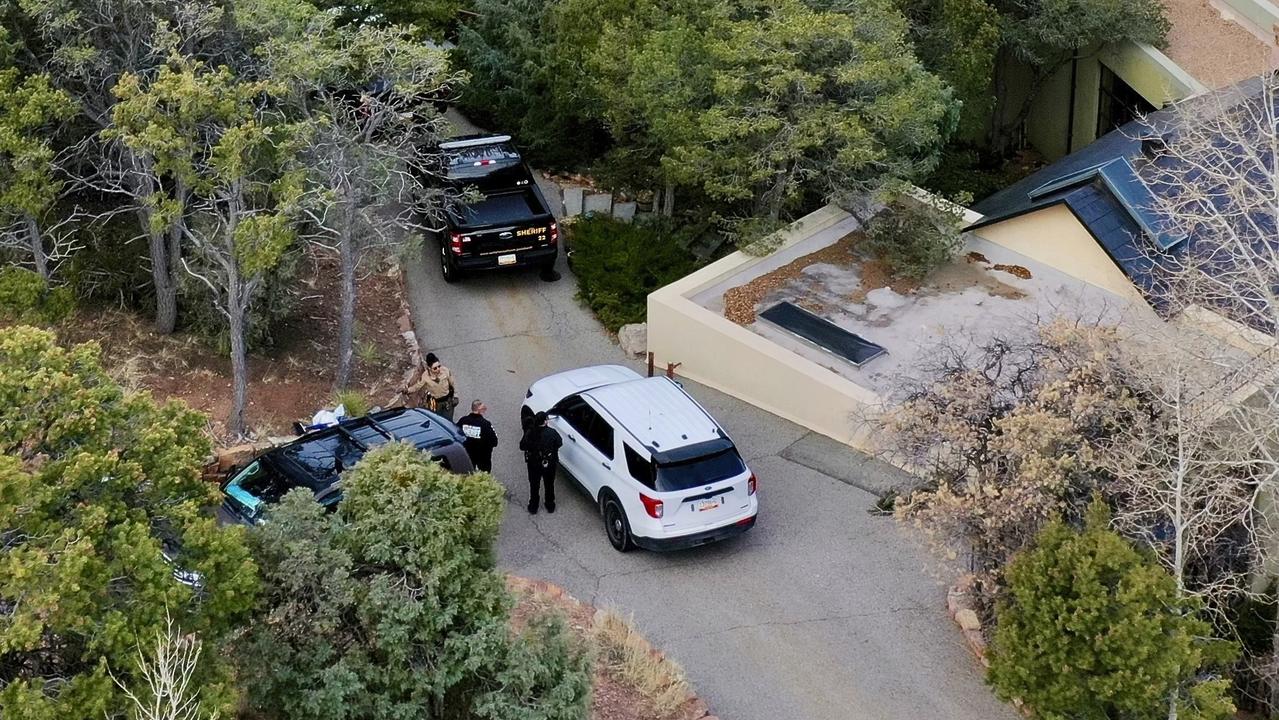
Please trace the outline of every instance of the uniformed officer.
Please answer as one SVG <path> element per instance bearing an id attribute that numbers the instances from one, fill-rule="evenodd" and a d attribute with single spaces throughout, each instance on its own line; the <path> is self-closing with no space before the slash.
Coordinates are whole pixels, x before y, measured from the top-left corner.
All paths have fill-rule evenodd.
<path id="1" fill-rule="evenodd" d="M 463 445 L 475 468 L 487 472 L 492 471 L 492 450 L 499 443 L 492 425 L 484 416 L 488 407 L 478 398 L 471 403 L 471 412 L 460 419 L 457 424 L 465 439 Z"/>
<path id="2" fill-rule="evenodd" d="M 562 444 L 562 440 L 558 432 L 547 425 L 547 413 L 538 412 L 524 433 L 518 448 L 524 452 L 529 477 L 530 493 L 528 511 L 531 515 L 537 513 L 539 502 L 539 490 L 544 486 L 545 494 L 545 507 L 548 513 L 555 513 L 554 482 L 558 464 L 558 451 Z"/>

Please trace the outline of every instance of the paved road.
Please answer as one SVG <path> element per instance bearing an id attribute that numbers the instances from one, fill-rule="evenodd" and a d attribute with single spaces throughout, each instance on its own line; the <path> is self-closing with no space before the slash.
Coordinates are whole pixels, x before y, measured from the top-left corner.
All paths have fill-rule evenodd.
<path id="1" fill-rule="evenodd" d="M 560 583 L 577 597 L 628 612 L 647 635 L 682 664 L 713 710 L 728 720 L 846 720 L 850 718 L 984 720 L 1016 717 L 984 688 L 979 671 L 944 614 L 944 590 L 924 552 L 892 520 L 868 515 L 875 496 L 859 487 L 880 487 L 891 475 L 876 463 L 732 398 L 689 383 L 688 389 L 725 425 L 760 478 L 761 518 L 757 528 L 736 540 L 676 554 L 617 553 L 608 545 L 599 519 L 585 495 L 561 477 L 558 513 L 531 517 L 524 510 L 527 489 L 518 452 L 518 408 L 529 382 L 558 370 L 606 362 L 626 362 L 618 349 L 576 299 L 572 275 L 548 284 L 533 274 L 479 276 L 453 287 L 443 283 L 433 254 L 406 267 L 411 304 L 423 349 L 436 352 L 456 373 L 462 399 L 484 398 L 500 438 L 494 470 L 509 492 L 499 544 L 500 564 L 510 572 Z"/>

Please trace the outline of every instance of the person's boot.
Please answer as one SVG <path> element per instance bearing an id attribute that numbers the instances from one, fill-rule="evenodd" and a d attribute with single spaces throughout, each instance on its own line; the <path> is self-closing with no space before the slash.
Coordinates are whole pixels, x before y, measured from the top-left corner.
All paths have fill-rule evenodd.
<path id="1" fill-rule="evenodd" d="M 530 502 L 527 507 L 528 513 L 532 515 L 537 514 L 538 510 L 538 506 L 536 502 Z"/>
<path id="2" fill-rule="evenodd" d="M 548 501 L 545 505 L 546 510 L 548 514 L 554 514 L 556 506 L 554 501 Z"/>

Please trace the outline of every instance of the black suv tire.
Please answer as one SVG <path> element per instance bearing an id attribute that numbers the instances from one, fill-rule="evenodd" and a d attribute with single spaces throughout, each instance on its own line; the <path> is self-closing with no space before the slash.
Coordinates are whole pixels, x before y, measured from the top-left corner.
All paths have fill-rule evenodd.
<path id="1" fill-rule="evenodd" d="M 456 267 L 449 256 L 448 249 L 446 246 L 441 246 L 441 271 L 444 281 L 451 284 L 457 282 L 461 277 L 461 270 Z"/>

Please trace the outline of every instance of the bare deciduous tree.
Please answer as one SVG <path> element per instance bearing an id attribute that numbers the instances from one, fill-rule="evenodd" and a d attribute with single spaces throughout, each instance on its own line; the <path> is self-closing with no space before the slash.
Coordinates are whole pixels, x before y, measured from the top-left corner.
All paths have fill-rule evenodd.
<path id="1" fill-rule="evenodd" d="M 926 484 L 899 503 L 898 516 L 921 527 L 945 552 L 967 551 L 972 569 L 989 592 L 995 590 L 1002 567 L 1052 518 L 1078 519 L 1100 483 L 1094 455 L 1097 447 L 1145 412 L 1141 399 L 1130 392 L 1125 368 L 1114 361 L 1115 330 L 1103 327 L 1057 323 L 977 344 L 959 338 L 939 349 L 920 380 L 908 386 L 902 403 L 885 417 L 886 434 L 899 458 L 921 472 Z"/>
<path id="2" fill-rule="evenodd" d="M 134 683 L 128 685 L 112 674 L 113 680 L 131 702 L 135 720 L 201 720 L 206 717 L 201 708 L 198 688 L 193 685 L 194 674 L 198 666 L 202 645 L 197 635 L 183 633 L 166 612 L 166 627 L 163 633 L 157 633 L 153 645 L 147 650 L 139 643 L 137 650 L 137 666 Z"/>
<path id="3" fill-rule="evenodd" d="M 1162 250 L 1149 245 L 1146 252 L 1158 275 L 1159 302 L 1182 313 L 1183 321 L 1216 334 L 1218 348 L 1175 348 L 1199 368 L 1214 368 L 1217 380 L 1187 383 L 1183 364 L 1170 352 L 1161 357 L 1170 390 L 1163 398 L 1175 423 L 1165 429 L 1173 443 L 1133 444 L 1137 450 L 1149 449 L 1170 468 L 1165 478 L 1140 478 L 1136 486 L 1148 489 L 1144 502 L 1169 520 L 1171 545 L 1162 555 L 1188 592 L 1219 596 L 1258 590 L 1258 578 L 1273 577 L 1279 552 L 1279 515 L 1275 512 L 1279 478 L 1277 420 L 1279 416 L 1279 347 L 1279 166 L 1279 77 L 1268 73 L 1234 87 L 1184 102 L 1145 123 L 1146 157 L 1135 159 L 1135 167 L 1151 189 L 1160 233 L 1175 244 Z M 1246 571 L 1230 563 L 1206 567 L 1206 559 L 1235 560 L 1223 551 L 1247 557 Z M 1279 709 L 1279 684 L 1271 680 L 1268 703 Z M 1279 633 L 1272 641 L 1272 655 L 1279 657 Z M 1119 474 L 1131 480 L 1141 474 L 1122 469 Z"/>

